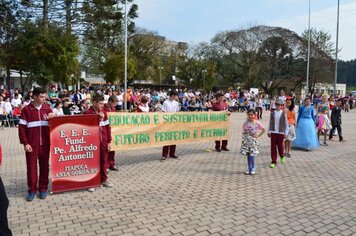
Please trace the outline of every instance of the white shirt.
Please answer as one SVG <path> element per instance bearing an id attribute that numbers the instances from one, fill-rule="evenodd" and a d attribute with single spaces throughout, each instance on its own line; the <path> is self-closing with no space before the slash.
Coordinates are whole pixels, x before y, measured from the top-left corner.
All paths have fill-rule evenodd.
<path id="1" fill-rule="evenodd" d="M 3 105 L 4 108 L 7 114 L 11 114 L 12 110 L 13 110 L 12 107 L 11 103 L 10 102 L 6 102 L 6 100 Z"/>
<path id="2" fill-rule="evenodd" d="M 61 107 L 60 109 L 54 108 L 53 111 L 54 115 L 57 116 L 64 116 L 63 110 Z"/>
<path id="3" fill-rule="evenodd" d="M 110 95 L 106 94 L 104 94 L 104 103 L 108 103 L 108 102 Z"/>
<path id="4" fill-rule="evenodd" d="M 142 112 L 149 112 L 149 108 L 150 109 L 147 103 L 146 104 L 145 106 L 139 105 L 139 109 L 140 108 Z"/>
<path id="5" fill-rule="evenodd" d="M 168 99 L 164 101 L 162 109 L 163 112 L 178 112 L 179 110 L 179 103 L 176 101 L 174 100 L 172 101 Z"/>
<path id="6" fill-rule="evenodd" d="M 21 103 L 22 105 L 22 100 L 19 98 L 15 99 L 14 97 L 11 101 L 11 105 L 14 107 L 18 107 Z"/>

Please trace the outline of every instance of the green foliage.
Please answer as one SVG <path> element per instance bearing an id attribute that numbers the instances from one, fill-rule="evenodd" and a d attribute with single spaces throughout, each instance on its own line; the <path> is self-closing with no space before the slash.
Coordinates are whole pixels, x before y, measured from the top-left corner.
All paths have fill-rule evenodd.
<path id="1" fill-rule="evenodd" d="M 40 24 L 36 24 L 29 22 L 25 22 L 16 42 L 18 46 L 17 55 L 18 68 L 29 73 L 30 77 L 42 85 L 46 85 L 51 82 L 61 82 L 65 84 L 69 83 L 70 76 L 78 73 L 78 65 L 77 57 L 79 54 L 79 50 L 77 38 L 71 34 L 67 34 L 64 29 L 52 24 L 48 24 L 48 29 L 44 29 Z"/>
<path id="2" fill-rule="evenodd" d="M 348 90 L 350 85 L 354 87 L 349 91 L 356 91 L 356 87 L 355 89 L 356 83 L 356 59 L 348 61 L 339 61 L 338 64 L 338 83 L 346 83 L 347 85 Z"/>
<path id="3" fill-rule="evenodd" d="M 103 74 L 107 82 L 121 81 L 119 78 L 123 78 L 124 63 L 123 62 L 124 58 L 122 53 L 124 45 L 124 15 L 123 8 L 118 5 L 116 0 L 86 0 L 83 5 L 83 12 L 85 29 L 84 30 L 82 67 L 85 67 L 88 73 Z M 128 27 L 131 33 L 135 28 L 135 23 L 131 20 L 137 17 L 137 10 L 138 8 L 136 4 L 132 4 L 128 12 L 129 23 Z M 131 79 L 136 70 L 135 71 L 136 64 L 132 59 L 128 59 L 128 78 Z M 124 1 L 120 1 L 122 7 L 124 5 Z M 133 2 L 131 0 L 127 2 Z"/>
<path id="4" fill-rule="evenodd" d="M 102 70 L 105 74 L 104 78 L 106 82 L 115 83 L 119 82 L 123 82 L 124 74 L 124 53 L 122 52 L 112 52 L 114 53 L 110 53 L 106 60 L 103 64 Z M 132 81 L 133 75 L 136 74 L 135 64 L 134 60 L 128 58 L 127 69 L 127 75 L 128 81 Z"/>

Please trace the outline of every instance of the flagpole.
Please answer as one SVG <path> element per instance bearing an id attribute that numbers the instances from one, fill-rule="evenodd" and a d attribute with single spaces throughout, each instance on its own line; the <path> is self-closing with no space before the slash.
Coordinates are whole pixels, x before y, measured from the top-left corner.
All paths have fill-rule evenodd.
<path id="1" fill-rule="evenodd" d="M 127 112 L 127 49 L 128 29 L 127 9 L 127 0 L 125 0 L 125 40 L 124 57 L 124 90 L 125 94 L 124 99 L 124 111 Z"/>
<path id="2" fill-rule="evenodd" d="M 337 82 L 338 72 L 337 73 L 338 67 L 338 44 L 339 28 L 339 8 L 340 0 L 338 0 L 337 15 L 337 25 L 336 40 L 336 44 L 335 61 L 335 71 L 334 88 L 334 94 L 336 97 L 337 93 L 336 86 Z"/>
<path id="3" fill-rule="evenodd" d="M 310 53 L 311 35 L 310 23 L 311 13 L 311 0 L 309 0 L 309 8 L 308 25 L 308 47 L 307 52 L 308 50 L 307 59 L 307 69 L 306 82 L 306 86 L 305 95 L 308 96 L 309 92 L 309 82 L 310 64 Z"/>

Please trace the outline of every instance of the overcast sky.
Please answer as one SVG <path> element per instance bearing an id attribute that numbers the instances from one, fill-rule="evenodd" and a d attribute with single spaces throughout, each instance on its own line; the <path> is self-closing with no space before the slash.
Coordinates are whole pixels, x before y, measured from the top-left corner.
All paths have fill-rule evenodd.
<path id="1" fill-rule="evenodd" d="M 134 0 L 139 7 L 139 17 L 136 21 L 137 26 L 145 28 L 154 31 L 170 40 L 192 43 L 198 43 L 202 41 L 209 42 L 214 35 L 220 31 L 231 30 L 237 29 L 251 25 L 265 25 L 285 27 L 300 34 L 308 27 L 308 10 L 309 0 L 202 0 Z M 340 16 L 339 49 L 342 49 L 339 55 L 340 59 L 345 60 L 356 59 L 356 0 L 340 0 Z M 337 0 L 311 0 L 311 26 L 329 32 L 333 37 L 333 42 L 336 41 Z"/>

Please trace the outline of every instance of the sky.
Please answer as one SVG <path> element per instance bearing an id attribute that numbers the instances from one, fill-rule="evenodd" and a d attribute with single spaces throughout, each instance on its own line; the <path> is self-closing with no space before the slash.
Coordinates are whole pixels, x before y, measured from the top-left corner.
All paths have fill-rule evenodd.
<path id="1" fill-rule="evenodd" d="M 134 1 L 139 7 L 138 11 L 139 17 L 135 21 L 137 26 L 156 32 L 170 40 L 195 44 L 202 42 L 209 42 L 219 32 L 229 30 L 236 30 L 250 26 L 261 25 L 277 26 L 287 28 L 294 31 L 299 35 L 308 28 L 308 18 L 309 0 L 136 0 Z M 339 47 L 341 50 L 338 56 L 340 60 L 347 60 L 356 59 L 356 0 L 340 0 Z M 332 36 L 332 42 L 336 43 L 337 15 L 337 0 L 311 0 L 311 27 L 330 33 Z"/>

